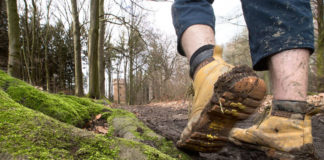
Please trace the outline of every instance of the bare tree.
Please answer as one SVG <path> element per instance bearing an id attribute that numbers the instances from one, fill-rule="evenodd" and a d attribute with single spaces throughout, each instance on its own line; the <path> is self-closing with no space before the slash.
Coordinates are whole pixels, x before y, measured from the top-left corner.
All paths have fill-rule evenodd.
<path id="1" fill-rule="evenodd" d="M 113 69 L 112 62 L 113 58 L 116 54 L 115 55 L 115 50 L 113 50 L 114 47 L 112 43 L 111 42 L 112 37 L 111 32 L 112 34 L 112 30 L 111 28 L 108 32 L 108 35 L 106 43 L 106 54 L 107 52 L 105 59 L 106 60 L 105 65 L 107 69 L 107 73 L 108 77 L 107 76 L 108 92 L 108 98 L 111 99 L 112 99 L 112 73 Z"/>
<path id="2" fill-rule="evenodd" d="M 31 55 L 30 55 L 32 60 L 31 61 L 31 75 L 33 80 L 32 81 L 33 83 L 37 85 L 37 75 L 35 57 L 36 57 L 37 41 L 36 25 L 37 7 L 35 1 L 36 0 L 32 0 L 33 11 L 32 24 L 32 38 L 31 51 Z"/>
<path id="3" fill-rule="evenodd" d="M 89 97 L 94 98 L 100 98 L 99 84 L 98 69 L 98 38 L 99 18 L 99 1 L 97 0 L 91 0 L 90 9 L 90 23 L 89 38 L 88 43 L 89 71 Z"/>
<path id="4" fill-rule="evenodd" d="M 81 53 L 81 48 L 80 33 L 79 14 L 78 12 L 76 0 L 71 0 L 72 8 L 73 26 L 73 33 L 74 55 L 75 73 L 75 94 L 78 96 L 83 96 L 84 94 L 83 89 L 83 85 L 82 76 L 83 78 L 82 72 Z"/>
<path id="5" fill-rule="evenodd" d="M 20 48 L 20 39 L 19 41 L 20 34 L 19 21 L 19 17 L 17 11 L 17 1 L 15 0 L 6 0 L 7 7 L 8 25 L 9 48 L 8 68 L 8 74 L 14 77 L 20 78 L 20 72 L 19 68 L 20 64 L 19 58 Z"/>
<path id="6" fill-rule="evenodd" d="M 7 16 L 6 1 L 2 0 L 1 2 L 0 0 L 0 38 L 1 36 L 0 43 L 0 69 L 5 70 L 7 70 L 8 64 L 8 41 L 9 43 L 8 36 L 8 25 Z"/>
<path id="7" fill-rule="evenodd" d="M 315 17 L 317 24 L 317 34 L 318 32 L 317 41 L 317 70 L 318 84 L 317 89 L 318 87 L 318 92 L 324 92 L 324 5 L 323 0 L 315 0 L 316 9 L 315 12 Z"/>
<path id="8" fill-rule="evenodd" d="M 53 0 L 49 0 L 47 5 L 47 9 L 46 24 L 46 29 L 45 42 L 44 46 L 45 44 L 45 64 L 46 80 L 46 90 L 49 91 L 50 89 L 50 80 L 48 64 L 48 40 L 50 27 L 49 24 L 50 13 L 50 9 L 52 1 Z"/>
<path id="9" fill-rule="evenodd" d="M 30 49 L 30 41 L 29 34 L 28 17 L 28 5 L 26 0 L 24 0 L 25 8 L 25 14 L 24 21 L 23 42 L 23 52 L 24 60 L 26 68 L 26 71 L 28 76 L 28 80 L 31 85 L 32 83 L 32 79 L 30 67 L 31 62 Z"/>
<path id="10" fill-rule="evenodd" d="M 105 20 L 104 14 L 105 16 L 104 9 L 104 0 L 100 0 L 99 9 L 99 38 L 98 45 L 99 43 L 98 50 L 98 61 L 99 81 L 100 97 L 103 98 L 105 97 L 105 63 L 104 52 L 105 34 Z"/>

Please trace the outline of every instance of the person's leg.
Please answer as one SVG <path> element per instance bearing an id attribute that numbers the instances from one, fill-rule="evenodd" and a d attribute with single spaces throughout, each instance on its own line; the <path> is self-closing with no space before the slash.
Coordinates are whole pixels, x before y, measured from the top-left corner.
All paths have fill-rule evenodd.
<path id="1" fill-rule="evenodd" d="M 259 79 L 252 69 L 246 66 L 242 67 L 235 67 L 225 62 L 222 58 L 222 50 L 219 46 L 215 46 L 214 29 L 214 17 L 210 1 L 206 0 L 176 0 L 172 7 L 173 22 L 178 36 L 178 50 L 182 55 L 186 55 L 190 62 L 190 75 L 193 79 L 194 96 L 193 98 L 192 107 L 187 126 L 182 133 L 180 139 L 176 145 L 181 148 L 203 152 L 212 152 L 221 149 L 226 143 L 229 132 L 236 123 L 247 118 L 253 113 L 255 109 L 261 102 L 265 94 L 265 85 L 263 81 Z"/>
<path id="2" fill-rule="evenodd" d="M 183 48 L 185 54 L 189 61 L 194 53 L 196 51 L 201 47 L 207 45 L 215 45 L 215 35 L 213 30 L 210 26 L 206 25 L 198 24 L 196 24 L 189 27 L 189 28 L 185 30 L 181 39 L 182 48 Z"/>
<path id="3" fill-rule="evenodd" d="M 275 100 L 279 100 L 302 101 L 306 101 L 307 92 L 308 78 L 309 59 L 310 51 L 306 49 L 292 49 L 285 51 L 281 52 L 270 57 L 269 64 L 269 69 L 271 76 L 271 80 L 273 88 L 272 90 L 273 94 Z"/>
<path id="4" fill-rule="evenodd" d="M 256 70 L 264 70 L 269 69 L 272 76 L 272 90 L 274 94 L 274 99 L 283 100 L 288 100 L 305 101 L 307 86 L 307 75 L 309 54 L 314 51 L 313 19 L 309 0 L 296 0 L 292 1 L 270 0 L 256 1 L 242 0 L 242 5 L 245 19 L 249 30 L 250 46 L 253 64 L 253 68 Z M 301 64 L 303 68 L 299 68 Z M 294 70 L 296 74 L 292 74 Z M 302 72 L 297 72 L 297 70 Z"/>
<path id="5" fill-rule="evenodd" d="M 211 5 L 213 2 L 213 0 L 199 0 L 201 1 L 193 0 L 175 0 L 172 6 L 172 14 L 173 24 L 176 32 L 177 38 L 177 44 L 178 42 L 177 48 L 179 53 L 184 56 L 187 54 L 189 59 L 195 50 L 204 45 L 204 43 L 200 46 L 195 43 L 191 43 L 185 40 L 190 40 L 191 38 L 184 38 L 184 42 L 181 41 L 183 36 L 187 37 L 192 35 L 192 31 L 197 31 L 197 27 L 199 31 L 203 31 L 201 35 L 193 33 L 198 37 L 192 37 L 194 41 L 194 39 L 197 38 L 202 39 L 199 37 L 206 36 L 210 37 L 214 35 L 215 22 L 215 18 L 213 9 Z M 186 45 L 186 49 L 188 53 L 184 52 L 182 44 Z M 208 44 L 214 44 L 214 37 L 211 37 L 211 43 L 205 43 Z M 196 47 L 188 50 L 187 47 L 191 47 L 185 44 L 188 44 Z M 209 32 L 205 33 L 205 28 L 208 28 Z M 184 35 L 185 30 L 188 34 Z M 202 26 L 204 29 L 202 29 L 198 26 Z M 211 33 L 211 35 L 208 34 Z M 200 43 L 202 42 L 197 42 Z"/>
<path id="6" fill-rule="evenodd" d="M 213 9 L 211 5 L 213 2 L 213 0 L 202 0 L 198 1 L 194 0 L 176 0 L 172 6 L 172 14 L 173 24 L 176 32 L 177 38 L 177 49 L 180 55 L 186 56 L 190 64 L 190 75 L 192 79 L 196 69 L 200 63 L 211 57 L 212 57 L 212 53 L 204 52 L 213 48 L 215 44 L 214 32 L 215 24 L 215 18 Z"/>
<path id="7" fill-rule="evenodd" d="M 249 33 L 250 50 L 254 69 L 260 71 L 269 69 L 269 62 L 268 64 L 269 57 L 291 49 L 307 49 L 312 53 L 314 50 L 314 42 L 313 19 L 310 4 L 310 0 L 288 0 L 284 1 L 280 0 L 265 0 L 259 1 L 241 0 L 245 21 L 246 21 Z"/>

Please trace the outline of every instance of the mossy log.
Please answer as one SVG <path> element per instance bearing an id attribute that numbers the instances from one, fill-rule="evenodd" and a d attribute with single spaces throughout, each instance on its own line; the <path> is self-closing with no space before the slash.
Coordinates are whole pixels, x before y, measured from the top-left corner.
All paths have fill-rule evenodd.
<path id="1" fill-rule="evenodd" d="M 179 151 L 174 145 L 172 141 L 165 140 L 167 139 L 157 134 L 149 128 L 142 122 L 136 118 L 134 114 L 124 110 L 118 109 L 113 109 L 113 112 L 108 116 L 107 120 L 110 127 L 107 135 L 112 134 L 115 136 L 120 137 L 125 139 L 146 144 L 157 149 L 163 153 L 167 154 L 172 157 L 178 159 L 190 159 L 189 156 Z"/>
<path id="2" fill-rule="evenodd" d="M 0 87 L 16 102 L 24 106 L 34 110 L 39 111 L 49 116 L 61 121 L 75 126 L 80 127 L 86 122 L 91 119 L 93 115 L 99 114 L 104 108 L 104 106 L 94 103 L 93 103 L 91 99 L 85 98 L 79 98 L 74 96 L 70 96 L 61 94 L 50 94 L 46 92 L 41 91 L 30 85 L 22 81 L 9 76 L 1 70 L 0 73 Z"/>
<path id="3" fill-rule="evenodd" d="M 187 155 L 179 151 L 174 147 L 173 143 L 158 135 L 151 130 L 136 118 L 133 114 L 123 110 L 116 109 L 112 109 L 96 103 L 89 99 L 70 96 L 51 94 L 38 90 L 22 81 L 15 79 L 0 71 L 0 159 L 135 159 L 190 159 Z M 98 113 L 102 113 L 108 121 L 109 127 L 109 132 L 105 135 L 99 135 L 74 126 L 82 126 L 85 122 Z"/>

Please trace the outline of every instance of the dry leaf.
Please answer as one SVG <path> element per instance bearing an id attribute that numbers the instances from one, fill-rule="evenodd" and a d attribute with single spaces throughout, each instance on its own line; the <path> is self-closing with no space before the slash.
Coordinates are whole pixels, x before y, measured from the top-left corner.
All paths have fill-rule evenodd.
<path id="1" fill-rule="evenodd" d="M 108 133 L 108 129 L 105 128 L 101 126 L 96 126 L 95 128 L 97 132 L 104 134 L 107 134 Z"/>
<path id="2" fill-rule="evenodd" d="M 95 120 L 97 120 L 101 118 L 102 114 L 99 114 L 95 116 Z"/>

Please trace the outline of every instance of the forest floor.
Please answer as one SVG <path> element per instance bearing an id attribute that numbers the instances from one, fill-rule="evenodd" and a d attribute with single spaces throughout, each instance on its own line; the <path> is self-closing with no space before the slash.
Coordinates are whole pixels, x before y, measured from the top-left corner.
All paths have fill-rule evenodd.
<path id="1" fill-rule="evenodd" d="M 188 120 L 188 107 L 191 104 L 187 101 L 171 101 L 173 102 L 168 102 L 152 103 L 147 105 L 125 106 L 114 106 L 117 108 L 122 108 L 134 113 L 139 119 L 143 121 L 146 125 L 157 133 L 176 143 L 180 136 L 182 131 L 185 127 Z M 200 160 L 213 160 L 218 159 L 223 160 L 238 159 L 268 159 L 264 153 L 259 151 L 251 151 L 251 149 L 247 149 L 235 146 L 233 144 L 229 144 L 217 153 L 193 153 L 187 152 L 193 159 Z M 324 159 L 324 114 L 319 114 L 314 116 L 312 120 L 314 141 L 317 154 L 319 155 L 320 159 Z M 308 96 L 308 102 L 315 105 L 324 105 L 324 93 L 316 95 Z M 271 104 L 272 96 L 267 96 L 258 111 L 260 112 L 264 106 Z"/>
<path id="2" fill-rule="evenodd" d="M 184 153 L 178 150 L 174 144 L 178 139 L 187 122 L 187 116 L 190 103 L 185 101 L 179 101 L 147 104 L 149 105 L 127 106 L 112 105 L 106 106 L 110 103 L 105 100 L 95 100 L 84 97 L 83 98 L 61 94 L 53 94 L 42 91 L 20 80 L 13 78 L 0 70 L 0 159 L 124 159 L 171 160 L 175 159 L 180 160 L 188 160 L 190 159 L 199 160 L 203 159 L 224 160 L 234 159 L 232 160 L 269 159 L 263 152 L 247 148 L 239 147 L 229 143 L 221 151 L 212 154 L 208 154 L 188 152 Z M 324 159 L 324 115 L 319 114 L 313 117 L 313 134 L 317 153 Z M 319 106 L 324 107 L 324 94 L 319 94 L 309 97 L 309 102 Z M 258 111 L 262 111 L 266 105 L 270 105 L 271 100 L 271 96 L 268 96 Z"/>

